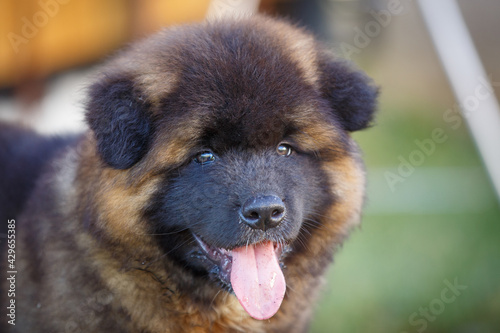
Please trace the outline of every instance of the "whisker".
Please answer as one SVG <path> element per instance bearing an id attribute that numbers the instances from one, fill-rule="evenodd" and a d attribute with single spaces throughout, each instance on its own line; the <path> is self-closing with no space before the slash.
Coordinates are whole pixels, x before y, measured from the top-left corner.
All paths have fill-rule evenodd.
<path id="1" fill-rule="evenodd" d="M 223 302 L 226 303 L 227 303 L 227 300 L 230 294 L 229 292 L 226 292 L 223 297 Z"/>
<path id="2" fill-rule="evenodd" d="M 221 293 L 222 289 L 219 289 L 218 291 L 213 298 L 211 302 L 209 307 L 212 307 L 213 304 L 218 295 Z"/>
<path id="3" fill-rule="evenodd" d="M 296 290 L 289 285 L 287 283 L 286 292 L 287 294 L 290 290 L 292 293 L 296 293 Z"/>
<path id="4" fill-rule="evenodd" d="M 175 234 L 188 230 L 189 228 L 188 229 L 187 227 L 182 229 L 170 232 L 160 233 L 146 233 L 143 235 L 159 236 L 170 235 Z"/>
<path id="5" fill-rule="evenodd" d="M 302 247 L 307 248 L 307 246 L 302 238 L 303 236 L 301 232 L 297 235 L 297 236 L 295 241 L 299 243 Z"/>
<path id="6" fill-rule="evenodd" d="M 310 227 L 315 227 L 310 221 L 304 220 L 303 220 L 299 230 L 301 231 L 305 231 L 306 232 L 310 235 L 311 235 L 310 231 L 307 229 Z"/>
<path id="7" fill-rule="evenodd" d="M 324 227 L 321 223 L 315 220 L 307 218 L 305 218 L 303 222 L 303 226 L 304 224 L 305 226 L 320 230 L 321 229 Z"/>
<path id="8" fill-rule="evenodd" d="M 324 215 L 319 213 L 315 211 L 305 211 L 306 214 L 309 215 L 320 217 L 324 218 L 329 220 L 333 218 L 330 216 Z"/>
<path id="9" fill-rule="evenodd" d="M 194 240 L 188 240 L 179 244 L 173 248 L 171 249 L 167 252 L 162 254 L 158 259 L 162 259 L 172 252 L 180 248 L 185 245 L 194 243 Z"/>

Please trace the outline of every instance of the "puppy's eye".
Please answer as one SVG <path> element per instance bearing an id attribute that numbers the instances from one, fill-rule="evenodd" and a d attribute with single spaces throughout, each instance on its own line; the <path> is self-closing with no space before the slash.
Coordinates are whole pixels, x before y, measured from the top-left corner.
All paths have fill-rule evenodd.
<path id="1" fill-rule="evenodd" d="M 194 161 L 199 164 L 203 165 L 211 163 L 215 161 L 215 156 L 212 152 L 208 151 L 204 151 L 195 156 Z"/>
<path id="2" fill-rule="evenodd" d="M 279 155 L 287 157 L 290 156 L 293 151 L 293 149 L 290 145 L 281 143 L 283 144 L 278 145 L 276 150 Z"/>

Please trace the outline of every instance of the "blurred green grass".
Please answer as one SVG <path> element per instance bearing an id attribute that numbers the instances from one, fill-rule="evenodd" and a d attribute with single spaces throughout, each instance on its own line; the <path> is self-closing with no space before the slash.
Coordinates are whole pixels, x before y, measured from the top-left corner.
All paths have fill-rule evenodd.
<path id="1" fill-rule="evenodd" d="M 364 152 L 368 175 L 368 199 L 361 229 L 355 230 L 338 253 L 328 275 L 328 283 L 317 309 L 311 332 L 500 332 L 500 211 L 498 203 L 465 124 L 455 130 L 441 118 L 445 110 L 435 106 L 419 105 L 405 109 L 389 108 L 379 114 L 376 127 L 354 135 Z M 385 178 L 386 171 L 397 173 L 398 155 L 407 159 L 417 147 L 414 141 L 428 139 L 435 128 L 442 128 L 448 137 L 444 143 L 436 144 L 436 150 L 402 182 L 396 184 L 392 192 Z M 427 319 L 419 311 L 439 302 L 442 292 L 446 287 L 445 280 L 452 283 L 456 280 L 467 288 L 452 302 L 437 311 Z"/>

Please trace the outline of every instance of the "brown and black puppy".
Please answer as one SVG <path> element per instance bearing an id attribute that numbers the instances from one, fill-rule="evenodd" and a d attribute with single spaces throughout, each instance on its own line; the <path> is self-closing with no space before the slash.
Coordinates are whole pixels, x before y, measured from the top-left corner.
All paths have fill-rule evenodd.
<path id="1" fill-rule="evenodd" d="M 168 29 L 123 51 L 90 90 L 86 113 L 90 131 L 78 139 L 54 141 L 32 138 L 31 145 L 53 146 L 54 158 L 44 160 L 44 169 L 21 213 L 1 204 L 9 219 L 16 219 L 16 325 L 5 324 L 13 332 L 306 332 L 323 276 L 337 246 L 359 221 L 364 195 L 364 172 L 358 149 L 348 133 L 368 127 L 372 119 L 377 92 L 366 77 L 330 55 L 309 34 L 286 23 L 263 17 L 250 17 Z M 11 179 L 27 177 L 13 155 L 5 156 L 15 167 L 3 172 Z M 13 132 L 8 136 L 13 144 L 24 134 Z"/>

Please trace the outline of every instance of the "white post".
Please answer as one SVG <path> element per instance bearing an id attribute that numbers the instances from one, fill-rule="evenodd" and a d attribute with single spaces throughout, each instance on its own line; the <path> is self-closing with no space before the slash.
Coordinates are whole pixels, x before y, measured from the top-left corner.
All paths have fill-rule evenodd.
<path id="1" fill-rule="evenodd" d="M 225 16 L 249 16 L 253 14 L 257 13 L 258 7 L 261 0 L 212 0 L 209 6 L 206 16 L 208 18 L 217 18 Z"/>
<path id="2" fill-rule="evenodd" d="M 500 109 L 494 91 L 484 70 L 458 6 L 455 0 L 418 0 L 420 8 L 440 59 L 461 109 L 464 117 L 474 138 L 499 199 L 500 199 Z"/>

